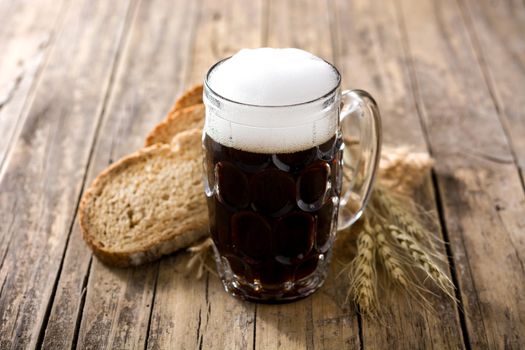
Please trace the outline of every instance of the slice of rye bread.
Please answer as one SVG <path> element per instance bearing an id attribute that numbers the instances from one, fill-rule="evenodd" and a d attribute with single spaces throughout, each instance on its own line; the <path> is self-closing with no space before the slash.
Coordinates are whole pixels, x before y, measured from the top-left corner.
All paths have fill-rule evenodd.
<path id="1" fill-rule="evenodd" d="M 205 198 L 201 179 L 202 169 L 201 130 L 195 129 L 180 133 L 173 141 L 171 145 L 154 145 L 123 158 L 109 167 L 98 176 L 84 195 L 79 208 L 80 224 L 84 239 L 99 259 L 109 265 L 122 266 L 139 265 L 159 258 L 189 245 L 208 234 L 208 219 Z"/>
<path id="2" fill-rule="evenodd" d="M 146 138 L 145 143 L 146 147 L 156 144 L 169 144 L 175 135 L 183 131 L 196 128 L 202 129 L 204 125 L 204 121 L 205 109 L 203 103 L 177 110 L 175 107 L 173 110 L 163 121 L 156 125 Z"/>

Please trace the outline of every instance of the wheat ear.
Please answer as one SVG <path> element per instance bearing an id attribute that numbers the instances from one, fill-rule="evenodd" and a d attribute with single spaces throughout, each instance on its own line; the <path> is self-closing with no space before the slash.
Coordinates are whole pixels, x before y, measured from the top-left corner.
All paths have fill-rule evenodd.
<path id="1" fill-rule="evenodd" d="M 390 234 L 396 241 L 401 248 L 403 248 L 416 264 L 415 267 L 417 267 L 424 271 L 429 278 L 444 292 L 454 300 L 455 298 L 453 294 L 454 286 L 449 278 L 435 263 L 413 237 L 405 233 L 398 227 L 394 225 L 389 225 L 388 228 Z"/>
<path id="2" fill-rule="evenodd" d="M 408 290 L 409 283 L 405 270 L 403 268 L 402 263 L 395 254 L 394 250 L 390 247 L 385 235 L 382 231 L 383 229 L 380 225 L 376 225 L 374 229 L 376 233 L 377 249 L 378 254 L 381 261 L 382 262 L 388 276 L 394 283 Z"/>
<path id="3" fill-rule="evenodd" d="M 375 230 L 377 233 L 376 239 L 378 247 L 377 251 L 381 262 L 389 281 L 404 290 L 406 294 L 411 296 L 417 303 L 427 310 L 433 310 L 433 307 L 426 297 L 423 293 L 428 291 L 427 289 L 419 285 L 415 281 L 411 272 L 412 262 L 407 261 L 407 257 L 399 254 L 403 254 L 400 250 L 395 240 L 388 239 L 384 232 L 386 223 L 382 222 L 381 225 L 376 225 Z"/>
<path id="4" fill-rule="evenodd" d="M 363 313 L 373 314 L 378 305 L 377 296 L 377 278 L 375 266 L 375 244 L 373 235 L 369 223 L 365 222 L 363 231 L 359 235 L 357 241 L 357 255 L 353 261 L 349 271 L 349 275 L 351 282 L 350 293 L 353 294 L 355 300 Z"/>
<path id="5" fill-rule="evenodd" d="M 391 218 L 396 225 L 409 235 L 424 244 L 426 244 L 430 247 L 432 252 L 440 259 L 442 258 L 437 251 L 433 239 L 433 235 L 418 222 L 411 213 L 404 209 L 397 199 L 392 196 L 381 186 L 377 186 L 375 198 L 377 202 L 379 211 L 385 216 Z"/>

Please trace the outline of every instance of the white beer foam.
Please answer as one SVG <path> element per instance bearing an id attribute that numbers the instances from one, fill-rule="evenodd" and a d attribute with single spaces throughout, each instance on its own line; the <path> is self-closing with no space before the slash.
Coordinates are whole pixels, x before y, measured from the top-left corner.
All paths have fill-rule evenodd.
<path id="1" fill-rule="evenodd" d="M 269 48 L 260 48 L 258 49 L 243 49 L 212 71 L 208 78 L 208 84 L 213 91 L 226 98 L 241 103 L 265 106 L 281 106 L 297 104 L 313 100 L 326 94 L 338 84 L 338 75 L 331 66 L 321 59 L 303 50 L 292 48 L 279 49 Z"/>
<path id="2" fill-rule="evenodd" d="M 339 84 L 339 75 L 333 67 L 321 59 L 307 52 L 294 48 L 281 49 L 261 48 L 259 49 L 245 49 L 215 67 L 207 78 L 207 84 L 213 92 L 231 101 L 221 99 L 215 100 L 212 93 L 205 92 L 204 100 L 206 104 L 206 133 L 216 141 L 227 146 L 247 151 L 261 153 L 286 153 L 300 151 L 321 144 L 333 136 L 337 128 L 339 97 L 339 91 L 328 98 L 337 99 L 326 103 L 327 98 L 321 99 Z"/>

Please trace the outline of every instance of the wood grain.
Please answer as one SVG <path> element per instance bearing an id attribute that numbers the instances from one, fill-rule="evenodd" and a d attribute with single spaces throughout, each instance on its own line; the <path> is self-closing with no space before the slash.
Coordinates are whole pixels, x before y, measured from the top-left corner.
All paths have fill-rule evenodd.
<path id="1" fill-rule="evenodd" d="M 525 303 L 522 290 L 525 283 L 524 264 L 525 241 L 523 237 L 525 201 L 517 169 L 514 163 L 509 145 L 476 57 L 458 6 L 454 1 L 426 2 L 401 1 L 400 8 L 418 108 L 426 127 L 436 163 L 437 180 L 444 211 L 446 225 L 454 258 L 466 314 L 468 337 L 473 348 L 496 348 L 518 349 L 523 347 Z"/>
<path id="2" fill-rule="evenodd" d="M 162 261 L 157 282 L 155 301 L 151 317 L 151 326 L 147 345 L 148 349 L 163 349 L 167 346 L 175 344 L 180 349 L 196 349 L 201 345 L 206 334 L 201 331 L 201 325 L 208 320 L 211 307 L 209 296 L 207 292 L 207 277 L 199 281 L 185 269 L 188 258 L 187 254 L 181 253 Z"/>
<path id="3" fill-rule="evenodd" d="M 420 125 L 413 96 L 411 92 L 412 87 L 404 58 L 403 47 L 395 10 L 394 4 L 365 1 L 355 1 L 351 3 L 336 0 L 333 5 L 337 38 L 336 42 L 343 73 L 343 83 L 349 88 L 358 88 L 367 90 L 379 101 L 382 115 L 384 144 L 391 146 L 409 145 L 413 149 L 420 152 L 427 152 L 424 131 Z M 436 297 L 428 296 L 432 306 L 437 312 L 431 312 L 420 305 L 417 300 L 411 299 L 393 290 L 383 292 L 381 297 L 382 311 L 382 322 L 363 319 L 362 326 L 364 348 L 377 349 L 396 348 L 429 348 L 433 346 L 437 348 L 463 348 L 463 343 L 459 318 L 454 303 L 435 289 Z M 437 213 L 429 171 L 425 185 L 416 190 L 419 194 L 418 203 L 433 213 Z M 442 239 L 439 225 L 435 216 L 433 228 L 438 238 Z M 449 266 L 444 266 L 447 271 Z M 441 246 L 443 253 L 445 248 Z"/>
<path id="4" fill-rule="evenodd" d="M 496 2 L 463 0 L 459 2 L 466 21 L 467 30 L 490 93 L 495 105 L 496 110 L 512 148 L 515 157 L 522 173 L 522 182 L 524 182 L 525 154 L 525 102 L 525 47 L 523 43 L 523 33 L 525 33 L 525 4 L 519 1 Z"/>
<path id="5" fill-rule="evenodd" d="M 155 282 L 158 263 L 154 263 L 140 268 L 116 269 L 105 266 L 99 261 L 94 258 L 88 282 L 87 293 L 81 321 L 77 346 L 83 349 L 98 349 L 102 348 L 115 349 L 144 348 L 146 340 L 150 312 L 153 295 L 153 286 Z"/>
<path id="6" fill-rule="evenodd" d="M 64 1 L 39 0 L 33 1 L 0 2 L 0 18 L 2 19 L 0 29 L 0 91 L 0 180 L 7 162 L 5 161 L 10 149 L 14 145 L 27 116 L 27 112 L 38 78 L 54 40 L 65 11 Z"/>
<path id="7" fill-rule="evenodd" d="M 272 47 L 294 47 L 309 51 L 316 55 L 329 61 L 332 61 L 334 57 L 330 32 L 328 7 L 326 2 L 313 0 L 301 1 L 296 0 L 288 1 L 284 1 L 268 0 L 268 17 L 267 19 L 268 27 L 265 34 L 265 45 Z"/>
<path id="8" fill-rule="evenodd" d="M 255 305 L 237 300 L 225 292 L 218 277 L 208 273 L 202 281 L 184 276 L 186 259 L 175 256 L 163 260 L 160 265 L 158 290 L 152 315 L 152 322 L 148 344 L 151 348 L 160 349 L 170 348 L 174 344 L 183 349 L 201 348 L 206 349 L 244 349 L 253 346 Z M 255 1 L 248 3 L 242 0 L 230 1 L 228 6 L 216 1 L 209 0 L 201 3 L 195 28 L 194 42 L 192 47 L 186 80 L 188 86 L 201 82 L 209 67 L 218 60 L 231 55 L 245 47 L 260 46 L 262 27 L 262 1 Z"/>
<path id="9" fill-rule="evenodd" d="M 75 348 L 77 343 L 78 329 L 80 324 L 82 311 L 84 306 L 88 279 L 92 261 L 92 253 L 86 246 L 83 241 L 81 235 L 78 220 L 75 220 L 70 238 L 68 242 L 66 253 L 63 259 L 63 266 L 57 286 L 43 341 L 43 348 L 50 349 L 56 349 Z"/>
<path id="10" fill-rule="evenodd" d="M 0 184 L 0 211 L 2 215 L 0 230 L 2 241 L 0 248 L 1 263 L 0 274 L 0 315 L 2 327 L 0 333 L 0 348 L 35 348 L 41 339 L 41 329 L 45 322 L 73 219 L 99 115 L 103 105 L 112 65 L 119 44 L 128 2 L 110 5 L 103 1 L 74 1 L 65 15 L 64 23 L 55 43 L 19 138 L 13 146 L 12 160 L 7 166 Z"/>
<path id="11" fill-rule="evenodd" d="M 187 253 L 181 253 L 162 261 L 160 270 L 148 344 L 148 349 L 166 349 L 175 344 L 180 349 L 193 349 L 197 348 L 210 349 L 246 349 L 252 347 L 253 339 L 254 305 L 231 297 L 225 292 L 220 281 L 216 275 L 206 274 L 201 280 L 197 280 L 193 271 L 187 271 L 186 266 L 189 258 Z"/>
<path id="12" fill-rule="evenodd" d="M 255 48 L 260 46 L 263 33 L 264 0 L 257 0 L 248 5 L 245 1 L 233 0 L 228 2 L 203 0 L 198 8 L 198 21 L 195 25 L 195 34 L 191 45 L 188 50 L 190 62 L 185 82 L 186 87 L 202 83 L 209 68 L 218 61 L 234 54 L 244 48 Z"/>

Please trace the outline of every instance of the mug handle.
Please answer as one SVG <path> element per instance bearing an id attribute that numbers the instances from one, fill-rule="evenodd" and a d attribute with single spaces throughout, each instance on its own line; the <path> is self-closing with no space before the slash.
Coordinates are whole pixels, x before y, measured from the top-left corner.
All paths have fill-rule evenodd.
<path id="1" fill-rule="evenodd" d="M 382 135 L 380 114 L 378 105 L 370 94 L 362 90 L 347 90 L 342 92 L 342 107 L 340 113 L 340 123 L 343 140 L 342 179 L 343 191 L 340 197 L 338 223 L 338 230 L 343 230 L 351 225 L 360 218 L 369 199 L 380 157 Z M 351 131 L 358 124 L 359 136 L 357 141 Z M 357 144 L 360 146 L 358 152 L 351 148 Z"/>

